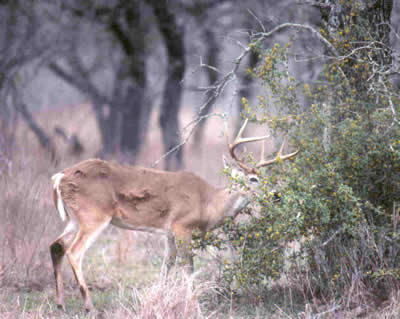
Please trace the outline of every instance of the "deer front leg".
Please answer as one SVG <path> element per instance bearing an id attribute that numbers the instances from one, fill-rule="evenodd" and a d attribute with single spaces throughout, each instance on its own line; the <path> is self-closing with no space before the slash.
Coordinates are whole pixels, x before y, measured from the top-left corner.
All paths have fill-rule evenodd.
<path id="1" fill-rule="evenodd" d="M 161 277 L 164 281 L 166 279 L 171 269 L 175 264 L 176 261 L 177 251 L 174 235 L 172 233 L 168 233 L 166 237 L 166 242 L 164 258 L 161 270 Z"/>
<path id="2" fill-rule="evenodd" d="M 175 241 L 177 250 L 182 262 L 184 269 L 187 274 L 192 274 L 194 270 L 193 259 L 193 255 L 191 249 L 192 230 L 180 225 L 176 225 L 172 227 L 175 237 Z"/>

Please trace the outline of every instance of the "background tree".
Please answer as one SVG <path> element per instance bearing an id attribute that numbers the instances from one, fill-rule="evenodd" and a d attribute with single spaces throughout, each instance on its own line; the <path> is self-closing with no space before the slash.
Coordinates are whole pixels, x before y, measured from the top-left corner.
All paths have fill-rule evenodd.
<path id="1" fill-rule="evenodd" d="M 71 21 L 78 21 L 83 24 L 91 23 L 105 39 L 116 41 L 118 47 L 109 48 L 119 53 L 109 52 L 110 57 L 117 61 L 115 65 L 110 66 L 114 71 L 113 90 L 107 94 L 107 90 L 96 85 L 96 80 L 93 67 L 87 66 L 79 52 L 79 44 L 75 42 L 75 34 L 80 31 L 72 24 L 67 26 L 72 30 L 71 47 L 67 52 L 63 60 L 67 67 L 56 61 L 51 64 L 51 70 L 90 97 L 98 120 L 103 142 L 103 154 L 109 154 L 118 151 L 129 155 L 130 161 L 134 162 L 146 133 L 146 128 L 152 109 L 149 99 L 150 95 L 147 91 L 147 48 L 146 37 L 149 33 L 145 20 L 156 21 L 166 48 L 167 59 L 166 78 L 161 106 L 160 123 L 163 133 L 163 139 L 166 153 L 180 143 L 178 119 L 181 101 L 182 82 L 185 69 L 183 34 L 183 28 L 178 25 L 170 4 L 166 2 L 138 1 L 126 2 L 122 1 L 106 2 L 89 2 L 82 4 L 78 2 L 62 7 L 76 18 Z M 166 169 L 178 168 L 182 166 L 182 148 L 178 148 L 175 152 L 166 158 Z M 153 12 L 155 18 L 151 17 L 150 8 Z M 175 164 L 171 164 L 171 159 Z"/>
<path id="2" fill-rule="evenodd" d="M 187 295 L 192 285 L 179 290 L 156 281 L 163 249 L 160 238 L 137 234 L 134 245 L 132 264 L 119 267 L 112 242 L 117 236 L 114 231 L 104 234 L 106 239 L 98 242 L 101 253 L 94 247 L 91 258 L 107 259 L 106 270 L 94 262 L 91 273 L 96 285 L 108 292 L 96 300 L 105 317 L 135 317 L 150 306 L 166 308 L 179 317 L 181 308 L 195 301 L 194 316 L 279 317 L 283 311 L 287 317 L 400 317 L 399 277 L 400 147 L 398 76 L 398 50 L 400 6 L 398 1 L 284 0 L 280 1 L 180 0 L 13 1 L 0 0 L 0 187 L 2 195 L 0 202 L 0 301 L 2 309 L 11 317 L 27 316 L 54 317 L 59 316 L 52 301 L 54 292 L 46 288 L 53 284 L 49 271 L 48 244 L 61 226 L 48 195 L 50 175 L 77 161 L 60 142 L 76 133 L 85 149 L 76 148 L 77 157 L 87 158 L 100 155 L 121 162 L 135 162 L 148 167 L 167 158 L 167 169 L 176 169 L 185 162 L 187 168 L 214 184 L 229 182 L 246 188 L 246 181 L 225 171 L 226 177 L 215 173 L 221 168 L 220 157 L 226 150 L 222 126 L 236 121 L 238 100 L 244 117 L 260 124 L 260 135 L 271 133 L 271 141 L 266 143 L 266 153 L 274 150 L 273 142 L 288 134 L 286 154 L 299 147 L 300 153 L 288 163 L 276 158 L 277 166 L 260 171 L 261 184 L 253 199 L 252 216 L 242 215 L 233 223 L 228 220 L 221 230 L 206 235 L 204 242 L 193 242 L 194 246 L 214 245 L 222 250 L 210 249 L 199 255 L 197 281 L 201 285 L 217 287 L 218 292 L 199 296 L 198 284 L 193 294 Z M 206 151 L 200 154 L 183 146 L 194 142 L 193 135 L 212 116 L 201 144 Z M 159 283 L 155 298 L 147 297 L 146 287 Z M 243 157 L 252 165 L 257 157 L 250 147 Z M 49 156 L 57 146 L 59 164 L 50 163 Z M 72 317 L 86 316 L 71 302 Z M 143 265 L 153 277 L 143 281 Z M 160 248 L 156 254 L 147 254 L 149 246 Z M 37 136 L 47 150 L 30 139 Z M 163 131 L 162 139 L 158 139 L 160 123 Z M 180 128 L 179 118 L 188 124 Z M 177 303 L 170 304 L 172 294 Z"/>
<path id="3" fill-rule="evenodd" d="M 146 61 L 146 49 L 145 40 L 146 28 L 143 20 L 146 16 L 145 6 L 141 2 L 135 1 L 125 2 L 117 1 L 104 3 L 87 2 L 83 5 L 79 3 L 61 9 L 72 15 L 66 26 L 70 32 L 69 47 L 60 61 L 56 60 L 50 64 L 51 70 L 79 90 L 90 97 L 95 112 L 102 138 L 103 148 L 101 152 L 104 156 L 115 152 L 130 153 L 130 161 L 134 161 L 139 150 L 151 109 L 145 102 L 147 84 Z M 107 50 L 105 56 L 95 56 L 91 64 L 82 60 L 83 56 L 79 53 L 81 44 L 76 41 L 78 34 L 88 25 L 94 26 L 100 40 L 100 50 Z M 96 76 L 100 68 L 113 71 L 112 90 L 107 89 L 104 82 L 99 82 Z M 117 42 L 117 47 L 105 45 L 105 41 L 111 41 Z M 78 29 L 74 23 L 78 21 Z M 64 62 L 64 66 L 59 62 Z"/>
<path id="4" fill-rule="evenodd" d="M 37 41 L 42 38 L 45 31 L 40 21 L 39 16 L 41 12 L 40 8 L 32 4 L 25 5 L 24 1 L 6 1 L 0 3 L 1 26 L 0 39 L 1 43 L 0 56 L 0 105 L 0 131 L 2 135 L 0 142 L 0 153 L 9 152 L 13 144 L 17 115 L 20 114 L 36 135 L 42 147 L 49 152 L 52 158 L 56 158 L 56 152 L 53 144 L 50 138 L 37 123 L 24 101 L 22 73 L 35 63 L 38 63 L 47 58 L 52 51 L 51 48 L 57 47 L 57 43 L 50 32 L 44 41 Z"/>
<path id="5" fill-rule="evenodd" d="M 182 91 L 182 81 L 184 76 L 185 68 L 184 28 L 177 23 L 175 15 L 167 2 L 154 0 L 146 0 L 152 8 L 162 35 L 167 52 L 168 59 L 167 64 L 166 78 L 164 86 L 163 98 L 161 105 L 159 122 L 163 133 L 163 141 L 166 153 L 170 151 L 180 144 L 180 137 L 179 114 L 181 105 Z M 165 168 L 168 170 L 181 168 L 183 166 L 182 147 L 180 147 L 170 156 L 166 156 Z"/>

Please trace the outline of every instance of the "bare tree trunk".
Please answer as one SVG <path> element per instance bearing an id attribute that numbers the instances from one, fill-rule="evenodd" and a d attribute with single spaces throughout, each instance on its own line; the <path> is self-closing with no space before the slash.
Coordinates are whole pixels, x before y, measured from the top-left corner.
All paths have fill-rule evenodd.
<path id="1" fill-rule="evenodd" d="M 34 3 L 30 3 L 22 1 L 4 1 L 0 3 L 0 114 L 0 126 L 1 134 L 0 143 L 5 147 L 11 148 L 14 138 L 14 133 L 17 116 L 17 114 L 21 114 L 23 119 L 26 121 L 29 127 L 37 137 L 41 146 L 48 151 L 54 161 L 56 158 L 56 152 L 51 139 L 40 127 L 35 120 L 22 100 L 19 90 L 19 86 L 22 78 L 20 72 L 27 64 L 32 62 L 41 57 L 49 50 L 48 40 L 38 41 L 41 26 Z"/>
<path id="2" fill-rule="evenodd" d="M 142 5 L 135 0 L 131 5 L 127 6 L 124 17 L 127 25 L 127 30 L 123 30 L 123 27 L 115 21 L 111 26 L 113 32 L 119 40 L 127 57 L 125 61 L 128 65 L 121 65 L 121 69 L 119 75 L 123 81 L 126 79 L 127 85 L 120 93 L 116 107 L 120 110 L 122 115 L 121 122 L 120 151 L 130 154 L 133 162 L 140 149 L 142 141 L 142 129 L 143 117 L 145 114 L 145 108 L 144 101 L 146 86 L 146 69 L 145 32 L 141 16 L 142 9 Z"/>
<path id="3" fill-rule="evenodd" d="M 159 120 L 162 131 L 165 152 L 170 151 L 181 143 L 179 120 L 179 113 L 181 104 L 182 90 L 181 82 L 184 76 L 185 67 L 184 36 L 184 31 L 182 27 L 177 24 L 175 16 L 170 9 L 167 1 L 151 0 L 147 1 L 152 7 L 165 43 L 168 55 L 167 76 L 166 82 L 164 88 L 163 99 L 161 105 L 160 116 Z M 165 168 L 168 170 L 175 170 L 183 167 L 183 148 L 179 147 L 173 153 L 166 157 Z"/>
<path id="4" fill-rule="evenodd" d="M 115 110 L 111 110 L 111 107 L 100 102 L 93 101 L 93 109 L 94 109 L 102 143 L 102 148 L 98 155 L 98 156 L 102 158 L 107 157 L 107 155 L 116 153 L 118 150 L 118 135 L 117 131 L 118 117 L 121 117 L 120 112 L 116 112 Z"/>
<path id="5" fill-rule="evenodd" d="M 379 69 L 384 69 L 392 64 L 392 54 L 390 42 L 390 30 L 391 14 L 393 6 L 393 0 L 360 0 L 358 5 L 360 9 L 359 13 L 355 17 L 351 13 L 351 6 L 343 3 L 339 0 L 330 0 L 325 4 L 329 5 L 320 8 L 322 18 L 325 23 L 327 31 L 330 37 L 334 38 L 338 37 L 338 33 L 347 27 L 349 28 L 352 24 L 357 25 L 361 32 L 353 34 L 352 42 L 364 43 L 366 36 L 374 40 L 374 46 L 369 50 L 361 50 L 357 60 L 373 58 Z M 361 72 L 357 73 L 354 72 L 354 66 L 359 62 L 355 59 L 351 59 L 341 68 L 352 84 L 352 88 L 360 98 L 362 100 L 369 89 L 370 83 L 361 77 Z M 343 115 L 336 120 L 341 121 L 347 115 Z M 358 97 L 353 96 L 354 100 Z"/>
<path id="6" fill-rule="evenodd" d="M 87 94 L 91 100 L 101 138 L 102 145 L 102 149 L 97 156 L 103 157 L 116 152 L 119 150 L 118 127 L 117 128 L 118 118 L 121 118 L 120 112 L 111 107 L 112 99 L 109 99 L 101 94 L 86 75 L 88 74 L 77 56 L 70 56 L 67 60 L 70 70 L 67 70 L 56 63 L 51 63 L 48 68 L 58 76 L 78 90 Z"/>
<path id="7" fill-rule="evenodd" d="M 0 110 L 0 156 L 6 154 L 9 156 L 14 143 L 16 126 L 18 114 L 17 110 L 13 106 L 8 105 L 7 100 L 7 90 L 4 84 L 4 78 L 0 73 L 0 101 L 1 105 Z"/>
<path id="8" fill-rule="evenodd" d="M 242 110 L 243 105 L 242 104 L 242 97 L 249 99 L 252 94 L 252 90 L 251 86 L 253 82 L 253 77 L 246 72 L 242 72 L 240 75 L 239 85 L 239 89 L 237 93 L 237 103 L 238 113 L 240 114 Z M 256 29 L 255 23 L 259 23 L 249 14 L 244 22 L 244 27 L 247 31 L 251 40 L 251 33 Z M 247 66 L 245 70 L 249 69 L 253 69 L 258 63 L 258 54 L 256 51 L 252 50 L 249 55 L 247 62 Z M 242 123 L 241 117 L 239 116 L 236 121 L 235 126 L 236 131 L 241 127 Z"/>
<path id="9" fill-rule="evenodd" d="M 242 99 L 244 98 L 248 99 L 250 98 L 252 94 L 252 90 L 251 86 L 253 82 L 253 78 L 248 74 L 247 73 L 243 73 L 240 80 L 240 87 L 237 94 L 237 101 L 238 113 L 240 114 L 242 110 L 243 105 L 242 104 Z M 249 55 L 248 64 L 246 70 L 248 69 L 252 69 L 257 65 L 258 61 L 258 53 L 254 51 L 251 51 Z M 235 125 L 235 130 L 238 131 L 242 125 L 242 120 L 240 116 L 238 116 Z"/>
<path id="10" fill-rule="evenodd" d="M 119 152 L 129 155 L 126 159 L 134 163 L 141 144 L 143 140 L 143 116 L 148 114 L 144 102 L 146 87 L 146 62 L 145 29 L 143 21 L 145 15 L 143 11 L 143 1 L 133 0 L 129 1 L 119 1 L 113 6 L 92 4 L 91 15 L 87 14 L 85 6 L 79 7 L 79 5 L 67 7 L 75 16 L 85 19 L 95 19 L 96 22 L 103 23 L 108 32 L 112 35 L 120 46 L 123 55 L 116 73 L 112 92 L 109 97 L 101 91 L 90 77 L 90 71 L 76 51 L 73 43 L 71 55 L 67 55 L 66 59 L 69 65 L 66 69 L 54 63 L 50 65 L 50 69 L 84 94 L 89 96 L 92 102 L 102 140 L 103 147 L 99 155 L 102 157 Z"/>
<path id="11" fill-rule="evenodd" d="M 359 17 L 352 17 L 352 19 L 357 21 L 357 24 L 364 27 L 365 31 L 370 33 L 374 39 L 377 39 L 387 47 L 390 47 L 391 15 L 393 7 L 393 0 L 360 0 L 359 6 L 360 10 Z M 349 23 L 345 21 L 350 15 L 350 6 L 345 5 L 341 0 L 328 0 L 325 6 L 320 7 L 321 15 L 327 26 L 330 36 L 336 36 L 339 29 Z M 383 55 L 375 57 L 376 62 L 390 63 L 392 57 L 385 49 L 380 52 Z M 364 40 L 364 37 L 368 34 L 360 34 L 360 39 L 356 40 Z"/>
<path id="12" fill-rule="evenodd" d="M 214 104 L 216 97 L 214 91 L 208 91 L 205 96 L 205 101 L 200 110 L 198 116 L 200 120 L 199 124 L 194 136 L 195 143 L 194 144 L 197 149 L 202 145 L 205 125 L 207 121 L 207 116 L 210 112 Z M 206 45 L 206 64 L 211 67 L 216 68 L 218 63 L 219 46 L 214 32 L 211 27 L 205 27 L 203 34 L 203 38 Z M 218 79 L 218 75 L 216 71 L 211 68 L 207 67 L 205 69 L 207 74 L 208 86 L 214 85 Z"/>
<path id="13" fill-rule="evenodd" d="M 41 146 L 48 152 L 50 156 L 52 161 L 57 162 L 58 160 L 57 152 L 51 139 L 41 128 L 37 123 L 30 112 L 25 104 L 21 101 L 16 101 L 16 107 L 29 127 L 37 137 Z"/>

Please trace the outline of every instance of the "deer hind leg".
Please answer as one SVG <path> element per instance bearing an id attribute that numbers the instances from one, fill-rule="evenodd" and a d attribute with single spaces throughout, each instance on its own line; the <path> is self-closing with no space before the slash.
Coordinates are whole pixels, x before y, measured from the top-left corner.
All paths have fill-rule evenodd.
<path id="1" fill-rule="evenodd" d="M 58 306 L 64 310 L 65 310 L 63 281 L 61 269 L 66 250 L 69 244 L 73 238 L 74 231 L 76 230 L 76 224 L 71 220 L 70 220 L 63 232 L 50 246 L 51 259 L 53 264 L 54 274 L 56 282 L 56 301 Z"/>
<path id="2" fill-rule="evenodd" d="M 166 246 L 164 258 L 162 267 L 161 272 L 161 278 L 165 280 L 167 277 L 172 267 L 175 265 L 177 253 L 177 249 L 175 241 L 175 239 L 172 233 L 168 233 L 166 239 Z"/>
<path id="3" fill-rule="evenodd" d="M 80 289 L 80 291 L 84 300 L 85 309 L 89 312 L 93 308 L 93 304 L 90 295 L 89 290 L 85 281 L 82 270 L 82 263 L 85 253 L 90 246 L 96 239 L 102 231 L 106 228 L 109 223 L 111 218 L 101 222 L 96 222 L 96 224 L 90 224 L 90 228 L 86 225 L 81 225 L 80 229 L 73 242 L 66 252 L 66 254 L 71 265 L 74 274 Z"/>

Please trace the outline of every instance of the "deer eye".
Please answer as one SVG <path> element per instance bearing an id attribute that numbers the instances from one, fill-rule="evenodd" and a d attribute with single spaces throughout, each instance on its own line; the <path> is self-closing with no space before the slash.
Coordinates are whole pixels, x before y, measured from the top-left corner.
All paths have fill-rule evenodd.
<path id="1" fill-rule="evenodd" d="M 258 179 L 255 177 L 250 177 L 249 180 L 251 183 L 258 183 Z"/>

